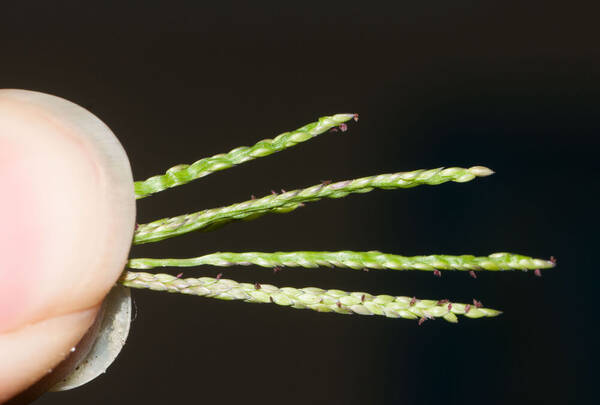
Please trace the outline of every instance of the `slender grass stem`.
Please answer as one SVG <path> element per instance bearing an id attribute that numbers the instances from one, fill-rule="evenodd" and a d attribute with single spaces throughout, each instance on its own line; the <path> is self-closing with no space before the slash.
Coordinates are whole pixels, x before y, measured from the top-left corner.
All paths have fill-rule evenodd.
<path id="1" fill-rule="evenodd" d="M 419 300 L 415 298 L 400 296 L 376 295 L 360 292 L 349 292 L 333 289 L 328 290 L 312 287 L 299 288 L 285 287 L 281 288 L 266 284 L 239 283 L 233 280 L 206 277 L 198 278 L 179 278 L 166 274 L 154 274 L 127 271 L 123 275 L 119 282 L 128 287 L 202 296 L 226 300 L 241 300 L 254 303 L 270 303 L 302 309 L 310 309 L 321 312 L 334 312 L 344 314 L 379 315 L 394 318 L 417 319 L 427 319 L 442 318 L 450 322 L 457 322 L 457 315 L 473 318 L 492 317 L 499 315 L 500 311 L 483 307 L 480 302 L 473 300 L 474 304 L 451 303 L 446 300 Z"/>
<path id="2" fill-rule="evenodd" d="M 227 153 L 217 155 L 199 160 L 190 165 L 182 164 L 170 168 L 165 174 L 154 176 L 143 181 L 134 182 L 136 199 L 141 199 L 166 189 L 185 184 L 194 180 L 205 176 L 217 171 L 223 170 L 257 158 L 267 156 L 313 138 L 356 117 L 356 114 L 338 114 L 331 116 L 320 117 L 318 121 L 306 125 L 291 132 L 285 132 L 272 139 L 265 139 L 250 147 L 245 146 L 234 149 Z"/>
<path id="3" fill-rule="evenodd" d="M 149 223 L 140 225 L 135 231 L 133 243 L 140 244 L 158 241 L 198 230 L 209 230 L 235 220 L 256 218 L 267 213 L 278 213 L 291 211 L 301 206 L 306 202 L 316 201 L 325 198 L 341 198 L 353 193 L 365 193 L 377 188 L 384 189 L 410 188 L 425 184 L 430 185 L 436 185 L 450 181 L 462 183 L 472 180 L 476 177 L 487 176 L 493 174 L 493 170 L 480 166 L 475 166 L 467 169 L 456 167 L 431 169 L 380 175 L 331 183 L 322 183 L 306 188 L 271 195 L 227 206 L 169 218 L 165 218 Z"/>
<path id="4" fill-rule="evenodd" d="M 191 267 L 205 265 L 228 267 L 236 265 L 248 266 L 253 265 L 270 268 L 283 267 L 301 267 L 305 268 L 334 267 L 363 269 L 421 270 L 425 271 L 446 270 L 474 271 L 531 270 L 555 267 L 554 263 L 548 260 L 537 259 L 521 255 L 506 253 L 495 253 L 488 256 L 480 257 L 469 255 L 434 255 L 409 257 L 383 253 L 375 251 L 363 252 L 346 251 L 330 252 L 298 251 L 294 252 L 276 252 L 272 253 L 254 252 L 237 253 L 225 252 L 220 252 L 193 258 L 178 259 L 168 258 L 164 259 L 144 258 L 136 258 L 129 260 L 128 267 L 135 269 L 150 269 L 158 267 Z"/>

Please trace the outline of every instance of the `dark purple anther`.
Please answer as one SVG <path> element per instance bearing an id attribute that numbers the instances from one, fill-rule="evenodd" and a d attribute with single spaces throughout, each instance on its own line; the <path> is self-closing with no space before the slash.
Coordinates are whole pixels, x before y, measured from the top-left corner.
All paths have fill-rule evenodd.
<path id="1" fill-rule="evenodd" d="M 251 200 L 255 200 L 256 199 L 255 195 L 251 195 Z"/>
<path id="2" fill-rule="evenodd" d="M 471 309 L 471 305 L 470 304 L 466 304 L 465 307 L 465 313 L 468 313 L 470 310 Z"/>
<path id="3" fill-rule="evenodd" d="M 534 276 L 541 277 L 542 275 L 540 269 L 535 269 L 534 274 L 536 275 Z"/>
<path id="4" fill-rule="evenodd" d="M 353 118 L 355 122 L 358 122 L 359 118 L 359 114 L 354 114 L 354 117 Z"/>
<path id="5" fill-rule="evenodd" d="M 556 264 L 557 263 L 557 259 L 553 256 L 552 257 L 551 255 L 550 260 L 553 264 Z"/>
<path id="6" fill-rule="evenodd" d="M 275 303 L 273 298 L 271 295 L 269 298 L 271 303 Z"/>
<path id="7" fill-rule="evenodd" d="M 322 180 L 321 183 L 322 185 L 326 186 L 330 184 L 331 184 L 332 181 L 330 180 Z"/>
<path id="8" fill-rule="evenodd" d="M 342 122 L 339 126 L 339 128 L 342 132 L 346 132 L 348 128 L 347 124 L 343 123 Z"/>
<path id="9" fill-rule="evenodd" d="M 255 282 L 255 287 L 257 290 L 261 289 L 261 285 L 257 282 L 256 284 Z"/>
<path id="10" fill-rule="evenodd" d="M 282 270 L 281 269 L 279 266 L 275 266 L 274 268 L 273 266 L 273 272 L 274 274 Z"/>
<path id="11" fill-rule="evenodd" d="M 448 308 L 449 311 L 452 310 L 452 303 L 449 303 L 447 308 Z"/>
<path id="12" fill-rule="evenodd" d="M 222 273 L 218 273 L 220 274 L 217 274 L 216 279 L 219 280 L 221 279 L 222 275 Z"/>
<path id="13" fill-rule="evenodd" d="M 338 308 L 342 308 L 342 305 L 340 301 L 337 301 L 337 304 Z"/>
<path id="14" fill-rule="evenodd" d="M 442 277 L 440 276 L 442 275 L 440 271 L 436 269 L 436 270 L 433 271 L 434 276 L 438 277 Z"/>
<path id="15" fill-rule="evenodd" d="M 412 298 L 409 305 L 412 306 L 414 306 L 415 305 L 417 301 L 416 297 L 412 297 Z"/>
<path id="16" fill-rule="evenodd" d="M 471 270 L 470 272 L 469 270 L 469 274 L 472 278 L 477 279 L 477 276 L 475 272 Z"/>
<path id="17" fill-rule="evenodd" d="M 426 318 L 425 317 L 421 317 L 418 322 L 418 325 L 421 326 L 426 320 Z"/>
<path id="18" fill-rule="evenodd" d="M 473 305 L 477 308 L 482 308 L 483 306 L 483 304 L 479 301 L 475 299 L 473 299 Z"/>
<path id="19" fill-rule="evenodd" d="M 437 306 L 445 304 L 449 302 L 448 299 L 441 299 L 443 300 L 439 300 L 436 305 L 439 305 Z"/>
<path id="20" fill-rule="evenodd" d="M 365 300 L 365 295 L 364 293 L 361 297 L 361 302 L 364 302 Z"/>
<path id="21" fill-rule="evenodd" d="M 181 278 L 183 274 L 184 273 L 180 273 L 176 275 L 176 278 Z"/>

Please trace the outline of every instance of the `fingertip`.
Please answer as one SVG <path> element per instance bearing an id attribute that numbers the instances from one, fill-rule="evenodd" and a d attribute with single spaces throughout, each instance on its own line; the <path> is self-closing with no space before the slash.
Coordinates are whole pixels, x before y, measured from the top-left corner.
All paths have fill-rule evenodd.
<path id="1" fill-rule="evenodd" d="M 132 174 L 126 154 L 111 130 L 91 113 L 68 101 L 44 94 L 19 90 L 0 90 L 0 221 L 3 225 L 0 234 L 0 361 L 0 380 L 5 387 L 9 384 L 23 388 L 41 376 L 39 370 L 52 368 L 63 356 L 65 350 L 74 345 L 90 326 L 96 308 L 117 280 L 126 263 L 135 224 L 135 200 Z M 56 330 L 59 324 L 66 330 L 49 338 L 47 332 Z M 24 333 L 21 344 L 13 337 Z M 3 357 L 12 352 L 10 363 Z"/>
<path id="2" fill-rule="evenodd" d="M 131 243 L 135 221 L 135 201 L 131 171 L 127 157 L 121 146 L 108 127 L 92 114 L 80 107 L 63 99 L 39 93 L 15 90 L 0 90 L 0 186 L 6 191 L 0 201 L 0 223 L 4 224 L 0 237 L 0 280 L 0 332 L 13 330 L 27 323 L 97 305 L 108 292 L 124 268 Z"/>

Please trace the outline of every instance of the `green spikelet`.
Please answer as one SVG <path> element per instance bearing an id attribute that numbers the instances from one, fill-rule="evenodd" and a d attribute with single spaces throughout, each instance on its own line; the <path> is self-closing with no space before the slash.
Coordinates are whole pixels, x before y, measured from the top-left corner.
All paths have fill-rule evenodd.
<path id="1" fill-rule="evenodd" d="M 476 300 L 474 305 L 432 300 L 418 300 L 410 297 L 383 295 L 373 295 L 361 292 L 347 292 L 339 290 L 326 290 L 312 287 L 298 288 L 285 287 L 281 288 L 266 284 L 239 283 L 233 280 L 206 277 L 198 278 L 179 278 L 166 274 L 152 274 L 140 272 L 125 272 L 120 282 L 127 287 L 203 296 L 225 300 L 240 300 L 253 303 L 269 303 L 301 309 L 309 309 L 320 312 L 334 312 L 344 314 L 377 315 L 393 318 L 416 319 L 429 319 L 442 318 L 450 322 L 457 322 L 457 314 L 470 318 L 493 317 L 499 315 L 500 311 L 483 307 Z"/>
<path id="2" fill-rule="evenodd" d="M 221 154 L 199 160 L 189 165 L 183 164 L 177 165 L 167 170 L 165 174 L 152 177 L 144 181 L 139 181 L 134 183 L 136 199 L 141 199 L 163 190 L 188 183 L 194 180 L 208 175 L 214 172 L 226 169 L 257 158 L 267 156 L 313 138 L 356 117 L 356 114 L 337 114 L 333 116 L 320 117 L 318 121 L 306 125 L 294 131 L 281 134 L 273 139 L 265 139 L 250 147 L 238 147 L 225 154 Z"/>
<path id="3" fill-rule="evenodd" d="M 133 244 L 140 244 L 158 241 L 184 234 L 189 232 L 224 224 L 235 220 L 256 218 L 267 213 L 292 211 L 307 202 L 315 201 L 325 198 L 341 198 L 353 193 L 367 193 L 377 188 L 382 189 L 410 188 L 422 185 L 436 185 L 451 181 L 461 183 L 470 181 L 477 177 L 493 175 L 493 170 L 480 166 L 475 166 L 467 169 L 456 167 L 431 169 L 380 175 L 326 184 L 322 183 L 303 189 L 292 190 L 279 194 L 273 194 L 257 199 L 250 200 L 224 207 L 206 210 L 170 218 L 165 218 L 149 223 L 140 225 L 135 232 Z"/>

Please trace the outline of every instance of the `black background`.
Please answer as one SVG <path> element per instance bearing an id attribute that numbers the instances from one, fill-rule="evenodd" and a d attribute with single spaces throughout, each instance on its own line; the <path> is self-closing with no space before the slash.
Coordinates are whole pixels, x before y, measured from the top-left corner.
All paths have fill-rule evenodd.
<path id="1" fill-rule="evenodd" d="M 44 395 L 38 404 L 171 403 L 344 404 L 558 404 L 587 402 L 593 378 L 588 352 L 594 341 L 589 331 L 597 319 L 595 289 L 598 279 L 592 256 L 597 250 L 596 226 L 600 74 L 596 12 L 570 3 L 528 2 L 456 1 L 346 2 L 221 3 L 214 7 L 195 1 L 103 3 L 99 2 L 0 2 L 0 88 L 24 88 L 58 95 L 89 108 L 113 129 L 129 154 L 136 180 L 147 178 L 177 163 L 187 163 L 296 128 L 321 116 L 341 112 L 361 113 L 348 132 L 326 134 L 290 150 L 227 170 L 138 202 L 139 222 L 223 205 L 280 190 L 378 173 L 448 166 L 487 165 L 498 174 L 466 183 L 357 195 L 310 204 L 298 211 L 133 248 L 132 257 L 191 257 L 215 251 L 336 250 L 376 250 L 407 255 L 436 253 L 484 255 L 502 250 L 558 260 L 558 267 L 537 278 L 530 272 L 481 273 L 476 281 L 461 272 L 445 272 L 441 279 L 419 272 L 288 269 L 277 274 L 262 268 L 189 269 L 185 275 L 217 275 L 242 281 L 301 287 L 314 286 L 467 302 L 475 298 L 506 313 L 495 319 L 461 319 L 457 326 L 438 320 L 419 326 L 413 321 L 331 314 L 134 290 L 137 312 L 128 343 L 107 374 L 76 390 Z"/>

